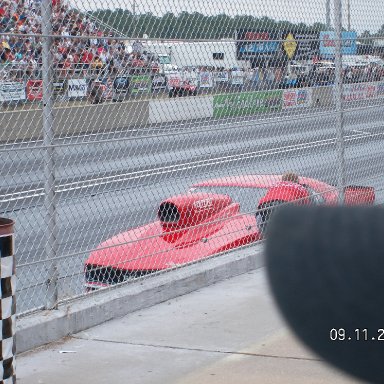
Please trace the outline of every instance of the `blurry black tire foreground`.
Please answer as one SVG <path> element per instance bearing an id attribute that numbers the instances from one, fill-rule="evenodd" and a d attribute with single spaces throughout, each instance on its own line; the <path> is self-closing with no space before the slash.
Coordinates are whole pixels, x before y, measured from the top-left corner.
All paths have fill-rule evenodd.
<path id="1" fill-rule="evenodd" d="M 376 207 L 287 207 L 277 209 L 269 226 L 266 242 L 267 269 L 271 288 L 278 305 L 286 320 L 301 340 L 320 356 L 337 367 L 361 379 L 374 383 L 384 383 L 384 209 Z"/>

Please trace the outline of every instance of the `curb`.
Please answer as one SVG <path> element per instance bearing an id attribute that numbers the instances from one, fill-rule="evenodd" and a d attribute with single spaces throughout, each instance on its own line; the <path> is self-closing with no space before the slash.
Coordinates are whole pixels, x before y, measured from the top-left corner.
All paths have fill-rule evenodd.
<path id="1" fill-rule="evenodd" d="M 58 310 L 45 310 L 18 319 L 16 323 L 16 349 L 18 354 L 58 340 L 64 337 L 90 328 L 101 324 L 105 322 L 189 293 L 229 278 L 260 268 L 264 266 L 264 257 L 262 243 L 227 253 L 196 264 L 190 265 L 151 277 L 146 277 L 137 281 L 110 289 L 98 291 L 93 294 L 84 296 L 74 301 L 59 306 Z"/>

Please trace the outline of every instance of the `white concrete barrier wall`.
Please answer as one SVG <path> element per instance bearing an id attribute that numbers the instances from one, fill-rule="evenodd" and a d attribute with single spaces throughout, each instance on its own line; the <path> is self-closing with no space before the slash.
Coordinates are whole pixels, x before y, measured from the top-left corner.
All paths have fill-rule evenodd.
<path id="1" fill-rule="evenodd" d="M 190 96 L 188 97 L 172 99 L 154 100 L 149 102 L 149 123 L 159 123 L 206 118 L 213 117 L 213 96 L 196 97 Z"/>

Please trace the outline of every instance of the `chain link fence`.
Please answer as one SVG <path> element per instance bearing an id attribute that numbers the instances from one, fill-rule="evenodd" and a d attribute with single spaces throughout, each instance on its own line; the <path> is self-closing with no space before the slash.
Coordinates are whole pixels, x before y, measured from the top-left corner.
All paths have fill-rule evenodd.
<path id="1" fill-rule="evenodd" d="M 383 141 L 384 51 L 384 13 L 379 2 L 372 1 L 368 8 L 362 0 L 312 0 L 303 5 L 293 1 L 225 1 L 169 2 L 36 0 L 12 1 L 0 1 L 0 151 L 3 160 L 1 166 L 0 203 L 2 214 L 15 220 L 19 315 L 45 308 L 56 308 L 58 304 L 121 283 L 126 283 L 208 258 L 262 240 L 270 217 L 276 205 L 294 202 L 300 204 L 383 204 L 384 145 Z"/>

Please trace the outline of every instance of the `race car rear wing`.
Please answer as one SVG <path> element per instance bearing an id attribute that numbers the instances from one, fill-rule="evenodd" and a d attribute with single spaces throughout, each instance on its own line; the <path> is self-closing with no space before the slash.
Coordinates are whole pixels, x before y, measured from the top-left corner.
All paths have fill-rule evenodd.
<path id="1" fill-rule="evenodd" d="M 351 185 L 344 188 L 344 201 L 345 205 L 373 205 L 375 201 L 375 191 L 373 187 L 359 186 L 355 185 Z"/>

